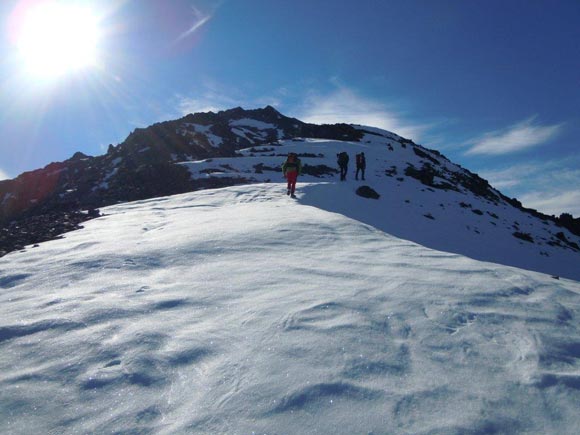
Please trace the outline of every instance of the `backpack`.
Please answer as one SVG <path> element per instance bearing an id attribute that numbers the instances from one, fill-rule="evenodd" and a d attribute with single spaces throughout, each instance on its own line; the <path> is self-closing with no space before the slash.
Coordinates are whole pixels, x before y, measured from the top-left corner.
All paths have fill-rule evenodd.
<path id="1" fill-rule="evenodd" d="M 284 163 L 283 162 L 282 169 L 284 174 L 289 171 L 290 172 L 296 171 L 300 176 L 302 171 L 302 167 L 301 160 L 298 158 L 296 153 L 290 153 L 289 156 L 293 156 L 294 158 L 294 162 L 288 162 L 288 157 Z"/>

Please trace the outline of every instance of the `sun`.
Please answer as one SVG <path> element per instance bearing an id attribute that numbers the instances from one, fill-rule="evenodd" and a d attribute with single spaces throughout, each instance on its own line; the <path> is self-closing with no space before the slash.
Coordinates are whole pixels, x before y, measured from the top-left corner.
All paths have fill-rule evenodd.
<path id="1" fill-rule="evenodd" d="M 36 76 L 45 77 L 53 77 L 84 69 L 97 64 L 99 32 L 98 18 L 88 7 L 67 1 L 47 0 L 30 5 L 22 14 L 16 39 L 17 46 L 23 65 L 28 72 Z"/>

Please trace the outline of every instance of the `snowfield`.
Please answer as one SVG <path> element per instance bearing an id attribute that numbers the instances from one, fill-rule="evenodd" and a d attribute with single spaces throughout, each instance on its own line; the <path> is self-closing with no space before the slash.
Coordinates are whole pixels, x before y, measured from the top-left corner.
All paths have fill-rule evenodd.
<path id="1" fill-rule="evenodd" d="M 103 208 L 105 216 L 86 223 L 84 229 L 0 259 L 0 434 L 65 433 L 176 434 L 577 434 L 580 421 L 580 282 L 427 248 L 404 238 L 405 225 L 396 214 L 375 218 L 363 212 L 381 202 L 355 197 L 353 184 L 341 184 L 329 178 L 308 185 L 299 180 L 297 201 L 286 197 L 284 184 L 275 182 L 196 192 Z M 343 192 L 355 206 L 347 217 L 337 192 Z M 405 193 L 391 202 L 403 210 Z"/>
<path id="2" fill-rule="evenodd" d="M 305 168 L 310 167 L 299 179 L 298 189 L 305 192 L 302 203 L 347 216 L 370 225 L 387 233 L 437 250 L 465 255 L 471 258 L 537 271 L 580 281 L 580 238 L 551 221 L 540 219 L 515 207 L 504 200 L 494 201 L 473 192 L 457 182 L 456 177 L 473 177 L 471 173 L 441 156 L 423 148 L 417 155 L 417 146 L 403 143 L 398 135 L 375 128 L 356 126 L 370 132 L 359 143 L 321 139 L 293 139 L 274 144 L 249 148 L 240 152 L 240 157 L 222 158 L 183 162 L 195 179 L 227 177 L 257 182 L 276 182 L 283 181 L 280 167 L 289 151 L 298 153 Z M 435 184 L 448 183 L 449 189 L 433 188 L 406 174 L 410 167 L 420 169 L 426 162 L 443 172 L 448 179 L 435 178 Z M 340 183 L 336 174 L 336 154 L 346 150 L 350 156 L 349 171 L 346 182 Z M 355 154 L 365 152 L 367 162 L 366 181 L 355 181 Z M 355 195 L 356 188 L 367 184 L 382 196 L 378 200 L 368 200 Z M 492 192 L 501 195 L 494 188 Z"/>

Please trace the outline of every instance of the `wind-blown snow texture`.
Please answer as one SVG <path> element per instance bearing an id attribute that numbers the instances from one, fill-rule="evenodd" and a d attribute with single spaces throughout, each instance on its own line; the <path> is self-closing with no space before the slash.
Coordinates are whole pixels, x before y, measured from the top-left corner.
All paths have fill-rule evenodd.
<path id="1" fill-rule="evenodd" d="M 233 187 L 124 204 L 102 210 L 108 215 L 86 223 L 86 228 L 24 252 L 15 252 L 0 259 L 0 433 L 21 434 L 39 433 L 370 434 L 490 434 L 495 433 L 576 434 L 580 423 L 580 283 L 429 249 L 333 211 L 342 210 L 344 197 L 352 192 L 351 184 L 324 184 L 299 184 L 298 201 L 283 195 L 284 185 L 277 183 Z M 380 208 L 396 234 L 405 231 L 405 223 L 397 223 L 404 194 L 391 199 L 392 208 Z M 349 197 L 349 203 L 362 207 L 374 200 Z M 430 202 L 423 207 L 441 220 Z"/>

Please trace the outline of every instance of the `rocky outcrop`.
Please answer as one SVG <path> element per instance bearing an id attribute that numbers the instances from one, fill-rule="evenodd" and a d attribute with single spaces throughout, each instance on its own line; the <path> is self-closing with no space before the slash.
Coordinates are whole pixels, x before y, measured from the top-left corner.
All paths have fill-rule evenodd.
<path id="1" fill-rule="evenodd" d="M 64 212 L 54 211 L 38 215 L 23 218 L 18 221 L 0 228 L 0 257 L 12 251 L 21 250 L 30 245 L 34 245 L 42 242 L 60 237 L 64 233 L 82 228 L 81 223 L 87 220 L 100 216 L 99 210 L 92 210 L 89 212 Z"/>

